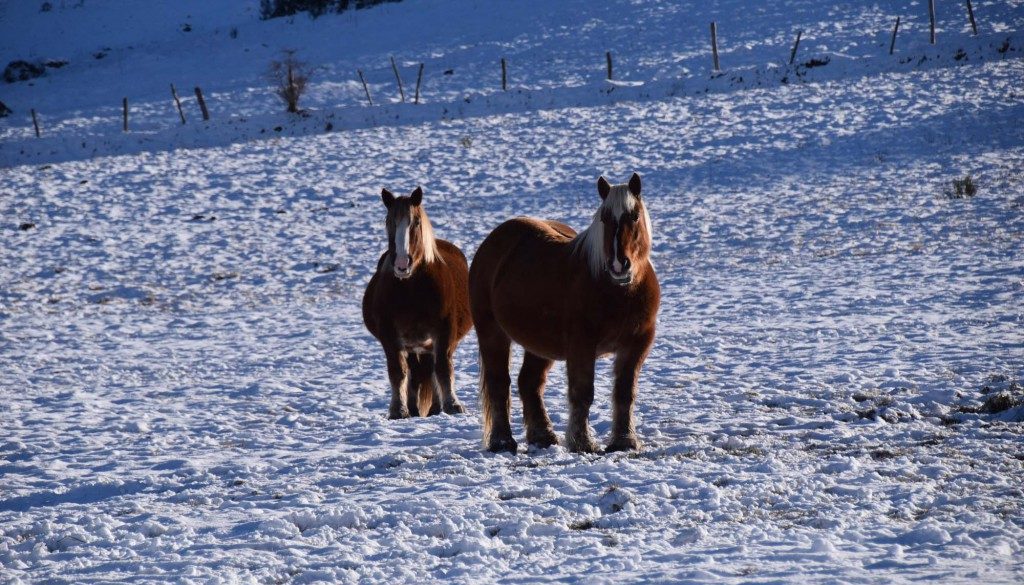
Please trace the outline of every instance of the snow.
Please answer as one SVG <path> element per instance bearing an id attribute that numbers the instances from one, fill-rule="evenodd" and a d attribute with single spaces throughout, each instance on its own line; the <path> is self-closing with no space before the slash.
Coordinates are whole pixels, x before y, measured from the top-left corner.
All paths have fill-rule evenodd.
<path id="1" fill-rule="evenodd" d="M 68 59 L 36 81 L 0 85 L 0 99 L 15 112 L 0 121 L 0 426 L 0 582 L 540 582 L 1019 582 L 1024 578 L 1023 393 L 1024 210 L 1024 12 L 1016 1 L 976 2 L 980 34 L 972 37 L 960 3 L 939 3 L 939 44 L 928 45 L 926 3 L 894 9 L 871 3 L 648 2 L 415 0 L 337 15 L 258 21 L 256 3 L 179 2 L 158 7 L 122 0 L 66 1 L 43 13 L 33 1 L 0 4 L 0 61 Z M 420 184 L 435 231 L 471 256 L 490 229 L 517 213 L 552 218 L 583 228 L 597 204 L 596 179 L 624 180 L 640 171 L 654 227 L 654 259 L 664 294 L 657 339 L 640 379 L 637 425 L 642 452 L 578 456 L 559 447 L 495 456 L 481 449 L 475 335 L 465 338 L 456 356 L 457 386 L 469 414 L 388 422 L 383 353 L 362 325 L 359 300 L 385 242 L 380 187 L 405 192 Z M 288 46 L 318 68 L 301 117 L 287 116 L 268 88 L 266 66 Z M 599 362 L 592 424 L 601 439 L 610 431 L 609 362 Z M 419 63 L 426 62 L 420 105 L 398 103 L 388 59 L 393 54 L 401 66 L 407 94 Z M 558 433 L 566 429 L 565 370 L 556 366 L 550 377 L 547 405 Z M 723 73 L 711 73 L 707 24 L 717 20 Z M 974 198 L 947 198 L 952 180 L 971 173 L 979 188 Z M 804 30 L 797 62 L 828 58 L 827 66 L 789 68 L 787 62 L 796 30 Z M 213 119 L 199 121 L 191 88 L 202 85 Z M 181 126 L 168 93 L 173 81 L 183 98 L 188 124 Z M 131 132 L 121 133 L 120 102 L 126 94 L 132 106 Z M 376 106 L 367 106 L 355 69 L 366 72 Z M 895 56 L 886 54 L 896 14 L 903 16 Z M 511 91 L 500 91 L 500 57 L 510 64 Z M 44 137 L 35 139 L 28 109 L 38 110 Z M 615 81 L 604 80 L 606 50 L 614 54 Z M 991 412 L 1002 393 L 1013 407 Z M 512 429 L 523 435 L 517 400 Z"/>

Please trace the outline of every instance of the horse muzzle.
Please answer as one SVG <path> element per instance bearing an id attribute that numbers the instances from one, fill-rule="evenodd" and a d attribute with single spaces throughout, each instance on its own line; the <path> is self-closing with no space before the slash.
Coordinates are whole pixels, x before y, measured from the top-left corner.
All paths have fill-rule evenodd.
<path id="1" fill-rule="evenodd" d="M 609 268 L 609 274 L 612 281 L 619 286 L 628 286 L 632 281 L 632 271 L 628 269 L 621 272 L 617 272 Z"/>
<path id="2" fill-rule="evenodd" d="M 407 256 L 403 257 L 396 257 L 394 264 L 394 273 L 397 278 L 401 279 L 405 279 L 410 277 L 412 273 L 412 269 L 411 258 Z"/>

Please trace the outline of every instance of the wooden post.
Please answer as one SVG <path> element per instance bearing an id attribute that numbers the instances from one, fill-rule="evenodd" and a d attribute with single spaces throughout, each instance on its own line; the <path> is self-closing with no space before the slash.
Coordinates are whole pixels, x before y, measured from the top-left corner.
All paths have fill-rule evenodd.
<path id="1" fill-rule="evenodd" d="M 36 137 L 38 138 L 41 137 L 40 129 L 37 118 L 36 111 L 33 109 L 31 109 L 31 115 L 34 127 Z"/>
<path id="2" fill-rule="evenodd" d="M 195 91 L 196 97 L 201 110 L 204 122 L 209 120 L 209 115 L 207 107 L 200 87 L 196 86 Z"/>
<path id="3" fill-rule="evenodd" d="M 929 0 L 930 31 L 930 44 L 936 44 L 936 37 L 935 22 L 936 18 L 935 11 L 935 0 Z"/>
<path id="4" fill-rule="evenodd" d="M 179 97 L 173 84 L 170 85 L 172 95 L 177 107 L 182 124 L 185 125 L 186 121 L 181 104 Z"/>
<path id="5" fill-rule="evenodd" d="M 357 69 L 357 72 L 364 89 L 369 105 L 372 106 L 373 104 L 368 87 L 363 74 L 361 70 Z"/>
<path id="6" fill-rule="evenodd" d="M 795 43 L 791 52 L 791 56 L 789 62 L 791 66 L 794 62 L 795 58 L 801 38 L 802 34 L 802 30 L 800 30 L 797 35 Z"/>
<path id="7" fill-rule="evenodd" d="M 123 131 L 128 133 L 128 101 L 126 96 L 123 100 Z"/>
<path id="8" fill-rule="evenodd" d="M 977 28 L 974 14 L 971 0 L 966 1 L 970 23 L 972 27 L 974 37 L 977 36 L 978 32 Z"/>
<path id="9" fill-rule="evenodd" d="M 892 55 L 894 51 L 894 48 L 900 22 L 900 17 L 898 16 L 893 29 L 891 41 L 889 54 Z"/>
<path id="10" fill-rule="evenodd" d="M 391 62 L 393 69 L 398 85 L 400 92 L 401 100 L 404 104 L 405 100 L 404 91 L 402 83 L 396 63 L 393 55 L 391 58 Z"/>
<path id="11" fill-rule="evenodd" d="M 612 55 L 610 51 L 606 51 L 607 71 L 607 80 L 613 80 L 613 74 Z"/>
<path id="12" fill-rule="evenodd" d="M 502 82 L 502 90 L 507 92 L 507 67 L 505 58 L 501 58 Z"/>
<path id="13" fill-rule="evenodd" d="M 713 55 L 713 62 L 715 71 L 720 71 L 720 66 L 718 50 L 717 43 L 717 31 L 716 22 L 712 21 L 710 25 L 711 35 L 711 39 Z"/>
<path id="14" fill-rule="evenodd" d="M 424 65 L 422 62 L 419 67 L 415 92 L 414 104 L 419 104 L 420 87 L 422 78 L 422 74 L 424 69 Z"/>

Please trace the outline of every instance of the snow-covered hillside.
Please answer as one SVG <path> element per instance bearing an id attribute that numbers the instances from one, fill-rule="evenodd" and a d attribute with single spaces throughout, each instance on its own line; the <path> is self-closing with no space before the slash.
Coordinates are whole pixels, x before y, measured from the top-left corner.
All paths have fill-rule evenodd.
<path id="1" fill-rule="evenodd" d="M 293 583 L 326 582 L 910 582 L 1021 582 L 1024 535 L 1024 257 L 1024 8 L 1018 1 L 975 1 L 979 35 L 972 36 L 963 3 L 938 1 L 938 44 L 928 44 L 927 3 L 678 1 L 411 0 L 344 14 L 259 21 L 258 2 L 54 0 L 0 4 L 0 66 L 13 60 L 69 62 L 34 80 L 0 85 L 0 100 L 13 110 L 0 129 L 0 582 Z M 642 173 L 663 297 L 658 336 L 641 378 L 637 416 L 643 452 L 577 456 L 559 447 L 509 456 L 481 451 L 475 335 L 457 351 L 457 385 L 468 414 L 388 422 L 384 355 L 362 325 L 359 302 L 385 241 L 380 187 L 404 193 L 421 184 L 436 232 L 471 256 L 490 229 L 516 214 L 555 218 L 582 229 L 597 205 L 596 178 L 625 181 L 633 170 Z M 266 69 L 288 47 L 317 69 L 302 116 L 288 116 L 269 88 Z M 592 425 L 603 440 L 610 427 L 609 362 L 600 362 Z M 565 431 L 565 372 L 554 368 L 546 397 L 557 431 Z M 389 58 L 396 57 L 408 92 L 424 62 L 421 104 L 399 103 Z M 723 72 L 711 72 L 708 22 L 717 21 Z M 951 198 L 952 181 L 970 175 L 978 187 L 974 197 Z M 212 120 L 199 120 L 192 87 L 205 91 Z M 179 87 L 188 123 L 180 125 L 169 84 Z M 376 105 L 368 106 L 355 70 L 365 73 Z M 787 65 L 796 31 L 804 31 L 795 66 Z M 902 19 L 894 56 L 887 53 L 895 17 Z M 500 90 L 502 57 L 510 64 L 510 91 Z M 121 132 L 123 97 L 131 104 L 130 132 Z M 613 53 L 615 82 L 605 81 L 605 51 Z M 36 109 L 43 137 L 34 134 L 29 110 Z M 513 430 L 523 433 L 515 399 Z"/>

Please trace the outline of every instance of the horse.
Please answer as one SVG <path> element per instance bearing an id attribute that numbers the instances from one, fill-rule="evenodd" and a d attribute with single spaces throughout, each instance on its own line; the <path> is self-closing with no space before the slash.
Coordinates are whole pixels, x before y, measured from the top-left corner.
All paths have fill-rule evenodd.
<path id="1" fill-rule="evenodd" d="M 614 353 L 613 422 L 607 451 L 640 450 L 633 413 L 638 375 L 653 342 L 661 289 L 650 258 L 652 225 L 641 195 L 641 178 L 635 172 L 627 184 L 612 186 L 602 175 L 596 184 L 602 201 L 587 229 L 580 233 L 558 221 L 521 217 L 505 221 L 488 235 L 474 255 L 469 277 L 471 309 L 479 343 L 480 365 L 480 392 L 483 414 L 483 442 L 488 451 L 516 453 L 518 446 L 511 432 L 509 359 L 512 340 L 525 349 L 518 381 L 527 443 L 542 449 L 559 443 L 542 398 L 547 375 L 555 360 L 567 362 L 569 417 L 564 444 L 570 451 L 592 453 L 599 450 L 587 420 L 594 395 L 595 360 Z"/>
<path id="2" fill-rule="evenodd" d="M 455 395 L 453 355 L 459 343 L 472 327 L 468 293 L 468 262 L 461 250 L 453 244 L 435 237 L 431 223 L 422 205 L 423 190 L 418 186 L 409 196 L 395 197 L 388 189 L 382 189 L 381 198 L 387 210 L 386 222 L 388 249 L 380 258 L 364 294 L 362 305 L 365 327 L 380 342 L 385 355 L 391 394 L 388 419 L 435 415 L 442 411 L 448 414 L 462 414 L 466 410 Z"/>

